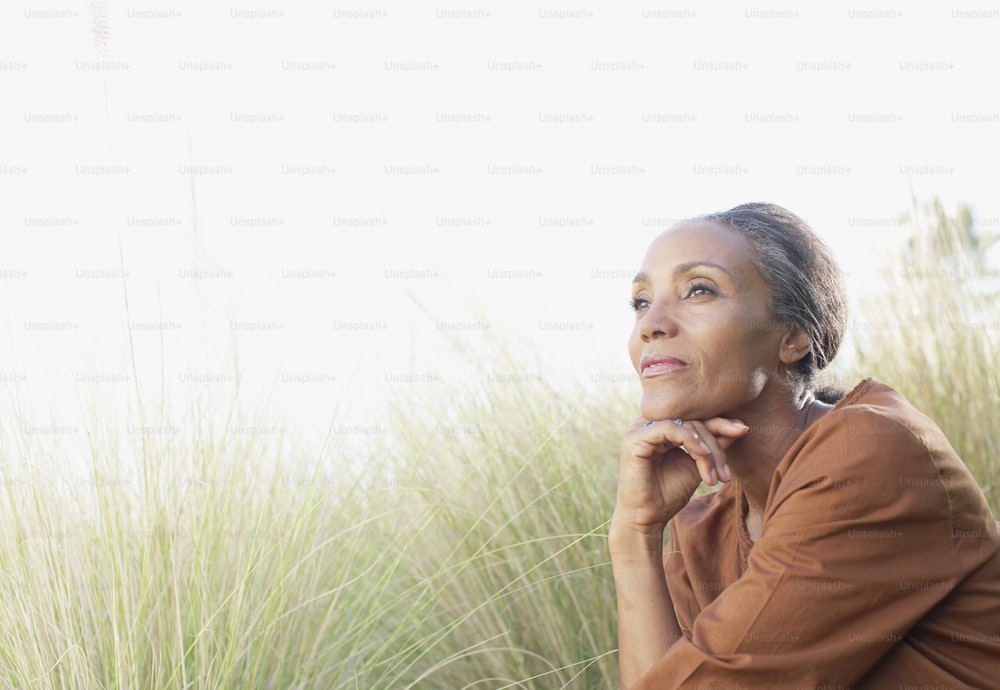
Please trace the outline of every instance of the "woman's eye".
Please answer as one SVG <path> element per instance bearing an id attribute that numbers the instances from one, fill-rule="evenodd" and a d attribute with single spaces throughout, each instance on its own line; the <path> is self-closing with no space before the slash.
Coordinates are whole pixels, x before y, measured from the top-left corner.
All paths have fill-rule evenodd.
<path id="1" fill-rule="evenodd" d="M 637 312 L 648 307 L 650 303 L 647 299 L 639 297 L 640 298 L 634 298 L 630 300 L 630 305 L 633 310 Z"/>
<path id="2" fill-rule="evenodd" d="M 715 289 L 708 285 L 703 283 L 695 283 L 689 288 L 687 296 L 692 297 L 700 296 L 706 294 L 715 295 L 716 293 Z"/>

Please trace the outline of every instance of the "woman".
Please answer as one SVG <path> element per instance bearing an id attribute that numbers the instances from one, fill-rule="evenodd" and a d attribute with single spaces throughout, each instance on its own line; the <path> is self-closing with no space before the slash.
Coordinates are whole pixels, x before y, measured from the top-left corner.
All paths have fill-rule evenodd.
<path id="1" fill-rule="evenodd" d="M 867 378 L 843 397 L 815 387 L 815 376 L 836 354 L 846 323 L 846 302 L 839 271 L 829 251 L 802 219 L 774 204 L 748 204 L 676 225 L 653 240 L 633 285 L 634 326 L 628 350 L 642 382 L 641 416 L 623 438 L 616 505 L 608 537 L 618 600 L 620 678 L 622 688 L 1000 688 L 1000 532 L 978 485 L 935 424 L 889 387 Z M 692 498 L 701 481 L 720 490 Z M 662 535 L 669 521 L 669 542 L 664 548 Z"/>

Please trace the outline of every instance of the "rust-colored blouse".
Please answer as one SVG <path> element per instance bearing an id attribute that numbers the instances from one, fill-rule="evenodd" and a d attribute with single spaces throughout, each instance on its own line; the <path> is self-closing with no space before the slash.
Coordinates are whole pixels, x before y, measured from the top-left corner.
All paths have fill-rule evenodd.
<path id="1" fill-rule="evenodd" d="M 691 501 L 670 523 L 670 537 L 664 556 L 667 583 L 684 636 L 638 681 L 637 688 L 789 688 L 817 690 L 934 688 L 1000 688 L 1000 530 L 978 485 L 937 426 L 889 386 L 867 378 L 802 434 L 775 470 L 757 543 L 750 542 L 744 523 L 746 502 L 736 482 Z"/>

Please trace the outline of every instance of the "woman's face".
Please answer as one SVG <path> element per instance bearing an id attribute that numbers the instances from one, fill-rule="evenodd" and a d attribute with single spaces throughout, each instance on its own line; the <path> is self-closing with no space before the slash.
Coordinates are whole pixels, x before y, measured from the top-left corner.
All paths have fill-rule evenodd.
<path id="1" fill-rule="evenodd" d="M 629 340 L 629 354 L 642 382 L 641 412 L 646 419 L 705 419 L 716 416 L 736 416 L 762 394 L 766 387 L 782 380 L 780 352 L 788 328 L 777 322 L 769 307 L 769 289 L 753 262 L 753 248 L 742 234 L 716 222 L 698 220 L 671 228 L 656 238 L 647 251 L 631 290 L 637 320 Z"/>

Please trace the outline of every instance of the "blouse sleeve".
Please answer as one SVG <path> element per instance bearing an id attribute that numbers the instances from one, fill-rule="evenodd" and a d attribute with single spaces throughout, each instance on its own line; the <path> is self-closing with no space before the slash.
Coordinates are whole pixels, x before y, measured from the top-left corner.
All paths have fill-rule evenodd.
<path id="1" fill-rule="evenodd" d="M 880 660 L 924 614 L 941 601 L 975 564 L 964 563 L 954 544 L 948 482 L 964 480 L 947 475 L 960 469 L 938 461 L 915 433 L 898 421 L 863 408 L 838 411 L 838 423 L 818 424 L 790 464 L 779 466 L 761 535 L 751 551 L 746 572 L 697 615 L 689 635 L 683 637 L 635 684 L 635 688 L 766 687 L 850 687 Z"/>

